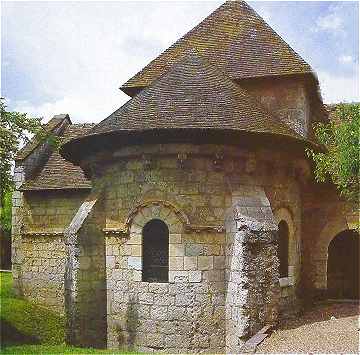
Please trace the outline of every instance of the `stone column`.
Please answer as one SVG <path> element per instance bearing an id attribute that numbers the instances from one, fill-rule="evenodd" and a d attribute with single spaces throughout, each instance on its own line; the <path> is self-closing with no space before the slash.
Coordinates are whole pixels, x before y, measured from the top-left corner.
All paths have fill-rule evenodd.
<path id="1" fill-rule="evenodd" d="M 275 323 L 277 319 L 280 296 L 279 277 L 278 271 L 279 263 L 277 255 L 277 226 L 271 211 L 270 205 L 263 190 L 256 195 L 250 196 L 238 196 L 226 221 L 227 237 L 227 261 L 226 266 L 227 282 L 226 305 L 226 352 L 231 353 L 240 353 L 245 351 L 242 347 L 247 340 L 265 325 Z"/>
<path id="2" fill-rule="evenodd" d="M 82 314 L 84 308 L 83 291 L 80 286 L 82 281 L 83 267 L 88 268 L 88 265 L 83 265 L 86 257 L 81 249 L 81 230 L 94 207 L 99 197 L 95 194 L 91 194 L 82 204 L 68 227 L 64 231 L 66 249 L 67 251 L 67 257 L 65 265 L 64 285 L 65 299 L 66 329 L 66 340 L 68 344 L 75 345 L 85 345 L 84 340 L 85 327 L 88 326 L 83 322 L 84 314 Z M 91 239 L 89 236 L 89 243 L 91 243 Z"/>

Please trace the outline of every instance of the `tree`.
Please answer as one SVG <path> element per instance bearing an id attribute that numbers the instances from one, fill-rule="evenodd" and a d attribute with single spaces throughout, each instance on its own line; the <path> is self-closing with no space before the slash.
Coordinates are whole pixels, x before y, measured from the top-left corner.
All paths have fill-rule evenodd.
<path id="1" fill-rule="evenodd" d="M 29 117 L 25 113 L 13 112 L 7 111 L 4 97 L 0 99 L 1 110 L 0 127 L 0 222 L 3 229 L 7 229 L 11 228 L 11 193 L 13 188 L 12 169 L 14 163 L 14 159 L 20 147 L 27 143 L 34 135 L 36 139 L 44 139 L 47 135 L 41 124 L 41 118 Z"/>
<path id="2" fill-rule="evenodd" d="M 11 214 L 12 206 L 12 189 L 10 188 L 6 190 L 2 199 L 2 202 L 0 210 L 0 228 L 1 228 L 5 231 L 10 233 L 11 229 L 11 220 L 12 212 Z"/>
<path id="3" fill-rule="evenodd" d="M 307 151 L 308 156 L 314 160 L 315 164 L 315 177 L 318 182 L 324 182 L 329 179 L 336 185 L 342 196 L 352 202 L 358 202 L 359 194 L 359 139 L 360 117 L 360 103 L 354 103 L 352 104 L 341 104 L 337 105 L 333 116 L 332 114 L 329 123 L 319 123 L 314 128 L 315 134 L 318 140 L 325 148 L 325 152 L 315 152 L 309 149 Z"/>

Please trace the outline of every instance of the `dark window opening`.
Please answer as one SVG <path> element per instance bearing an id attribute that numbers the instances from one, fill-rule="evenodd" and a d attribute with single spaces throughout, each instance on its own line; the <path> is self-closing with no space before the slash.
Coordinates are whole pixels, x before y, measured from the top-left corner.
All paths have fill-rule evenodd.
<path id="1" fill-rule="evenodd" d="M 289 231 L 287 223 L 285 221 L 281 221 L 278 226 L 279 232 L 278 230 L 279 235 L 278 248 L 278 253 L 280 264 L 279 270 L 280 276 L 280 278 L 284 277 L 288 277 L 288 260 L 289 254 L 288 256 L 289 246 Z"/>
<path id="2" fill-rule="evenodd" d="M 148 282 L 168 282 L 169 260 L 169 231 L 167 225 L 162 221 L 158 219 L 153 219 L 144 226 L 142 233 L 143 238 L 142 240 L 143 262 L 142 280 Z"/>

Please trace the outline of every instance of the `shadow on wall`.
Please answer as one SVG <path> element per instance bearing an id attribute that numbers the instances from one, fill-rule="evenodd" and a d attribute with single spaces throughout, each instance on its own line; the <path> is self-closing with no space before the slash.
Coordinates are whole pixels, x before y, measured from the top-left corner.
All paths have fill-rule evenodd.
<path id="1" fill-rule="evenodd" d="M 126 330 L 128 334 L 128 342 L 127 340 L 128 348 L 129 350 L 133 350 L 135 345 L 136 333 L 136 332 L 138 325 L 138 321 L 139 315 L 138 317 L 137 303 L 134 297 L 132 296 L 131 296 L 129 304 L 128 304 L 126 316 L 127 316 L 126 325 Z"/>
<path id="2" fill-rule="evenodd" d="M 96 225 L 89 223 L 89 225 L 85 225 L 79 233 L 79 243 L 82 254 L 79 258 L 79 262 L 80 266 L 78 282 L 78 294 L 81 342 L 83 346 L 98 348 L 106 348 L 107 308 L 106 284 L 105 242 L 102 234 L 99 230 Z"/>
<path id="3" fill-rule="evenodd" d="M 125 329 L 118 325 L 117 332 L 117 341 L 119 345 L 125 348 L 129 351 L 133 351 L 135 348 L 136 337 L 137 333 L 137 329 L 139 325 L 138 303 L 135 296 L 131 295 L 129 301 L 127 305 L 126 316 L 126 320 Z"/>

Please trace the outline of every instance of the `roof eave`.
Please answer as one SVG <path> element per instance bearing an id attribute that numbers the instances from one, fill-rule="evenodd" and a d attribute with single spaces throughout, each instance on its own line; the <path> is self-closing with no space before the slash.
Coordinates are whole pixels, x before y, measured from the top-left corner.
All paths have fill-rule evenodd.
<path id="1" fill-rule="evenodd" d="M 55 187 L 57 186 L 49 187 L 51 186 L 37 187 L 25 187 L 27 186 L 21 187 L 20 185 L 19 191 L 55 191 L 82 190 L 91 190 L 92 188 L 92 186 L 79 186 L 81 187 L 69 186 L 66 187 L 60 186 Z"/>

